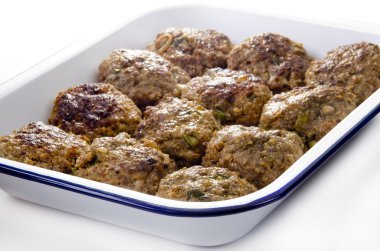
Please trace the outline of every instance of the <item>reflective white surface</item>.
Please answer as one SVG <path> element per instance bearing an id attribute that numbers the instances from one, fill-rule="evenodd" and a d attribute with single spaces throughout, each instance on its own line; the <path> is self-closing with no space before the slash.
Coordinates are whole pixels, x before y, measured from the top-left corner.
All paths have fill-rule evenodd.
<path id="1" fill-rule="evenodd" d="M 257 227 L 246 236 L 238 241 L 218 248 L 225 250 L 379 250 L 380 220 L 380 165 L 379 161 L 380 121 L 379 115 L 374 120 L 319 171 Z M 129 7 L 127 1 L 87 2 L 67 2 L 59 4 L 36 0 L 33 4 L 26 1 L 0 2 L 0 8 L 3 12 L 0 18 L 1 39 L 0 44 L 0 83 L 46 57 L 89 32 L 106 30 L 116 24 L 125 20 L 125 16 L 135 15 L 149 9 L 172 3 L 175 1 L 160 1 L 159 4 L 140 1 Z M 197 250 L 202 248 L 191 247 L 65 213 L 35 205 L 12 198 L 0 190 L 0 240 L 1 250 L 116 250 L 120 249 L 159 250 Z M 345 5 L 345 11 L 341 11 L 341 5 L 336 2 L 320 1 L 318 6 L 292 5 L 290 0 L 285 3 L 279 1 L 251 2 L 240 1 L 248 8 L 291 16 L 292 15 L 324 20 L 345 21 L 378 22 L 373 8 L 365 8 L 367 1 L 361 1 L 362 5 Z"/>

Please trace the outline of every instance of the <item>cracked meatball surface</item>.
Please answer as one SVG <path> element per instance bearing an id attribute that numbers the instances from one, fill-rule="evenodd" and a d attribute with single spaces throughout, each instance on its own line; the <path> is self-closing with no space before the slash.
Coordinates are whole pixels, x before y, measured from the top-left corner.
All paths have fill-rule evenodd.
<path id="1" fill-rule="evenodd" d="M 190 166 L 199 164 L 204 153 L 206 143 L 210 140 L 212 133 L 220 128 L 220 125 L 214 117 L 212 111 L 207 110 L 196 102 L 183 99 L 173 98 L 167 98 L 155 106 L 148 107 L 144 114 L 144 118 L 138 127 L 136 134 L 136 138 L 145 138 L 154 141 L 164 153 L 166 153 L 177 162 L 178 166 Z"/>
<path id="2" fill-rule="evenodd" d="M 177 85 L 184 84 L 190 80 L 189 74 L 154 52 L 142 50 L 120 49 L 112 52 L 107 58 L 103 60 L 99 67 L 99 81 L 113 85 L 119 90 L 130 97 L 140 108 L 144 108 L 149 105 L 156 105 L 161 99 L 172 96 L 175 97 L 180 97 L 180 90 Z"/>
<path id="3" fill-rule="evenodd" d="M 328 52 L 326 56 L 321 60 L 316 60 L 311 63 L 310 67 L 306 73 L 306 84 L 313 86 L 323 84 L 328 84 L 345 87 L 356 95 L 356 103 L 359 104 L 362 102 L 380 87 L 380 49 L 378 45 L 365 42 L 358 43 L 342 46 Z"/>
<path id="4" fill-rule="evenodd" d="M 65 173 L 71 173 L 72 169 L 79 167 L 90 161 L 92 157 L 89 145 L 84 141 L 82 137 L 64 131 L 54 126 L 44 124 L 43 122 L 33 122 L 20 129 L 13 132 L 9 135 L 0 137 L 0 157 L 1 157 L 44 168 Z"/>
<path id="5" fill-rule="evenodd" d="M 224 168 L 214 167 L 192 166 L 194 167 L 184 168 L 168 175 L 161 180 L 158 191 L 156 195 L 165 198 L 183 201 L 196 201 L 201 202 L 226 200 L 246 195 L 257 190 L 256 187 L 245 180 L 239 177 L 238 173 L 230 171 Z"/>
<path id="6" fill-rule="evenodd" d="M 78 169 L 74 174 L 77 176 L 133 190 L 154 195 L 157 191 L 161 178 L 177 169 L 174 161 L 170 159 L 168 155 L 155 148 L 146 145 L 132 138 L 126 133 L 121 133 L 114 137 L 104 137 L 95 139 L 91 145 L 91 148 L 94 158 L 90 164 L 85 168 Z"/>
<path id="7" fill-rule="evenodd" d="M 49 119 L 50 124 L 57 126 L 65 131 L 86 136 L 90 141 L 97 137 L 108 136 L 114 136 L 121 132 L 126 132 L 133 134 L 137 126 L 141 120 L 141 112 L 131 99 L 111 85 L 98 83 L 93 83 L 89 84 L 83 84 L 69 89 L 63 92 L 59 93 L 55 101 L 52 113 Z"/>
<path id="8" fill-rule="evenodd" d="M 197 101 L 203 105 L 204 107 L 213 111 L 215 117 L 223 124 L 231 124 L 258 125 L 263 106 L 271 97 L 272 93 L 263 80 L 251 74 L 240 71 L 235 71 L 226 69 L 216 68 L 206 71 L 203 76 L 194 78 L 186 85 L 182 91 L 182 98 Z"/>
<path id="9" fill-rule="evenodd" d="M 222 33 L 210 29 L 204 30 L 200 30 L 192 28 L 180 27 L 170 27 L 158 33 L 154 42 L 146 48 L 156 52 L 183 69 L 188 72 L 191 77 L 199 76 L 203 74 L 206 69 L 211 68 L 220 67 L 225 68 L 228 54 L 231 50 L 233 46 L 228 37 Z"/>
<path id="10" fill-rule="evenodd" d="M 310 63 L 311 58 L 300 43 L 295 42 L 284 36 L 272 33 L 266 33 L 256 36 L 252 36 L 233 48 L 228 57 L 228 69 L 242 70 L 256 75 L 267 81 L 270 88 L 274 93 L 278 93 L 292 89 L 295 87 L 304 85 L 304 81 L 305 73 Z"/>
<path id="11" fill-rule="evenodd" d="M 297 88 L 289 92 L 283 93 L 273 96 L 271 100 L 264 106 L 260 122 L 260 127 L 267 129 L 283 129 L 297 132 L 304 140 L 306 146 L 311 147 L 333 128 L 337 124 L 356 108 L 355 101 L 355 95 L 343 88 L 343 87 L 322 85 L 324 86 Z"/>
<path id="12" fill-rule="evenodd" d="M 222 130 L 215 132 L 211 140 L 207 145 L 206 154 L 203 159 L 203 166 L 219 166 L 239 173 L 241 177 L 246 179 L 260 189 L 269 184 L 277 178 L 295 162 L 303 153 L 303 144 L 301 138 L 295 133 L 282 130 L 272 130 L 266 131 L 257 127 L 247 127 L 239 125 L 225 126 Z"/>

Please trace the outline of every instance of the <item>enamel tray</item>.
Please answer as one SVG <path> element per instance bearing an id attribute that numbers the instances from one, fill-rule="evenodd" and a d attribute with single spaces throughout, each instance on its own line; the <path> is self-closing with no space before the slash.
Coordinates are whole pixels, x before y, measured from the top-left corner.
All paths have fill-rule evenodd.
<path id="1" fill-rule="evenodd" d="M 214 246 L 234 241 L 247 233 L 314 172 L 346 142 L 380 111 L 380 89 L 357 108 L 275 181 L 268 186 L 254 193 L 235 199 L 218 202 L 191 203 L 169 200 L 36 167 L 0 158 L 0 186 L 3 190 L 16 197 L 53 208 L 65 211 L 189 244 L 205 246 Z M 204 29 L 211 28 L 226 33 L 235 44 L 252 35 L 264 32 L 276 32 L 303 43 L 307 51 L 316 58 L 320 58 L 329 50 L 341 45 L 362 41 L 366 41 L 380 44 L 380 32 L 376 33 L 352 28 L 341 25 L 321 24 L 316 22 L 271 16 L 242 11 L 209 7 L 192 6 L 171 8 L 153 11 L 129 22 L 105 36 L 79 42 L 54 55 L 31 69 L 0 85 L 0 135 L 4 135 L 33 121 L 47 121 L 54 99 L 58 92 L 78 84 L 88 82 L 96 82 L 98 64 L 114 49 L 123 48 L 143 48 L 154 39 L 157 31 L 170 26 L 185 26 Z"/>

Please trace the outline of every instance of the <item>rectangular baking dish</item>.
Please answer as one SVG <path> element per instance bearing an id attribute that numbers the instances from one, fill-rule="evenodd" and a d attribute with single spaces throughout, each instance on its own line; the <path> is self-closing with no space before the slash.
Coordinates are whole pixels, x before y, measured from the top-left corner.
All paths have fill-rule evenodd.
<path id="1" fill-rule="evenodd" d="M 53 208 L 65 211 L 189 244 L 207 246 L 219 245 L 233 241 L 246 234 L 261 220 L 314 172 L 346 142 L 380 111 L 380 89 L 357 108 L 273 183 L 257 192 L 238 198 L 226 201 L 201 203 L 197 202 L 183 202 L 164 199 L 117 187 L 0 158 L 0 186 L 3 190 L 16 197 Z M 171 26 L 185 26 L 199 28 L 212 28 L 226 33 L 235 44 L 252 35 L 264 32 L 276 32 L 303 43 L 307 51 L 315 57 L 320 58 L 329 50 L 341 45 L 362 41 L 366 41 L 380 44 L 380 33 L 361 31 L 338 25 L 325 25 L 315 22 L 257 14 L 243 11 L 201 6 L 188 6 L 169 8 L 150 12 L 124 25 L 120 28 L 103 37 L 84 40 L 73 45 L 58 53 L 24 73 L 0 85 L 0 135 L 4 135 L 23 126 L 29 122 L 41 120 L 46 122 L 52 107 L 53 101 L 58 92 L 78 84 L 88 82 L 96 82 L 98 64 L 113 50 L 119 48 L 143 48 L 154 39 L 156 33 L 163 28 Z"/>

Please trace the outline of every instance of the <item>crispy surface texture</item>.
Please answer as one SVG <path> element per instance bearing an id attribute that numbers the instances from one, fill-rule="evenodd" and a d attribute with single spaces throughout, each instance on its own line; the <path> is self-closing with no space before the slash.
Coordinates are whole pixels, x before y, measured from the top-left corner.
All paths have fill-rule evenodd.
<path id="1" fill-rule="evenodd" d="M 107 58 L 103 60 L 99 66 L 99 81 L 113 85 L 119 90 L 130 97 L 139 107 L 143 109 L 147 106 L 157 104 L 161 99 L 172 96 L 175 97 L 180 97 L 180 91 L 177 85 L 187 83 L 190 79 L 189 75 L 185 71 L 159 55 L 151 51 L 126 49 L 120 49 L 112 52 Z"/>
<path id="2" fill-rule="evenodd" d="M 265 33 L 256 36 L 252 36 L 233 48 L 228 57 L 228 69 L 242 70 L 256 75 L 267 81 L 269 87 L 274 93 L 278 93 L 292 89 L 295 87 L 304 85 L 304 79 L 305 73 L 310 63 L 311 59 L 301 44 L 293 41 L 288 38 L 278 34 L 272 33 Z"/>
<path id="3" fill-rule="evenodd" d="M 362 102 L 380 87 L 380 49 L 378 45 L 365 42 L 358 43 L 342 46 L 328 52 L 326 56 L 321 60 L 316 60 L 312 62 L 306 74 L 306 81 L 307 85 L 315 86 L 322 84 L 327 84 L 345 87 L 356 95 L 356 103 L 359 104 Z"/>
<path id="4" fill-rule="evenodd" d="M 246 179 L 260 189 L 271 183 L 295 162 L 303 153 L 303 144 L 301 138 L 295 133 L 282 130 L 274 130 L 266 131 L 257 127 L 247 127 L 239 125 L 225 126 L 222 130 L 214 133 L 212 138 L 207 145 L 206 154 L 203 159 L 203 166 L 216 166 L 223 167 L 235 172 L 239 173 L 241 177 Z"/>
<path id="5" fill-rule="evenodd" d="M 254 186 L 245 180 L 239 177 L 238 173 L 230 171 L 224 168 L 214 167 L 192 166 L 194 167 L 184 168 L 168 175 L 161 180 L 158 191 L 156 195 L 165 198 L 183 201 L 196 201 L 201 202 L 226 200 L 242 196 L 253 192 L 257 190 Z"/>
<path id="6" fill-rule="evenodd" d="M 263 106 L 271 97 L 272 93 L 266 85 L 266 82 L 251 74 L 240 71 L 236 71 L 218 68 L 214 68 L 206 71 L 203 76 L 194 78 L 186 85 L 182 91 L 182 98 L 197 101 L 202 104 L 205 108 L 212 110 L 216 119 L 217 119 L 223 124 L 258 125 Z"/>
<path id="7" fill-rule="evenodd" d="M 44 124 L 43 122 L 33 122 L 20 129 L 13 132 L 9 135 L 0 137 L 0 157 L 1 157 L 44 168 L 65 173 L 71 173 L 72 169 L 82 166 L 92 159 L 90 148 L 86 141 L 81 137 L 64 131 L 54 126 Z"/>
<path id="8" fill-rule="evenodd" d="M 147 49 L 154 51 L 166 58 L 174 64 L 188 72 L 191 77 L 199 76 L 203 74 L 206 69 L 211 68 L 220 67 L 225 68 L 227 64 L 226 62 L 228 54 L 231 50 L 233 46 L 228 37 L 222 33 L 210 29 L 204 30 L 182 27 L 170 27 L 158 33 L 154 42 L 147 47 Z"/>
<path id="9" fill-rule="evenodd" d="M 103 136 L 114 136 L 121 132 L 126 132 L 133 134 L 138 124 L 141 120 L 141 112 L 131 99 L 111 85 L 98 83 L 84 84 L 69 89 L 63 92 L 59 93 L 55 101 L 52 113 L 49 119 L 50 124 L 57 126 L 65 131 L 80 135 L 84 135 L 90 140 Z"/>

